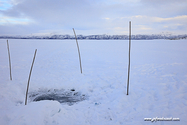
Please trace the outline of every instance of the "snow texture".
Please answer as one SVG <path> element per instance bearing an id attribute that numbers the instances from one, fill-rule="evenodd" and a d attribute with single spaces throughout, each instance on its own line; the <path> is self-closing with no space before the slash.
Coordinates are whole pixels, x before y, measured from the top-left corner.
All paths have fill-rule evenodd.
<path id="1" fill-rule="evenodd" d="M 147 124 L 176 125 L 187 125 L 187 48 L 187 40 L 177 40 L 173 41 L 167 40 L 140 40 L 138 41 L 132 40 L 131 57 L 130 86 L 129 95 L 126 95 L 127 70 L 128 62 L 128 41 L 106 40 L 78 40 L 82 59 L 83 74 L 80 74 L 78 53 L 75 40 L 35 40 L 13 39 L 9 40 L 10 52 L 12 67 L 12 74 L 13 80 L 9 81 L 9 69 L 7 48 L 5 39 L 1 39 L 0 43 L 0 125 L 143 125 Z M 62 90 L 69 93 L 73 89 L 81 95 L 85 94 L 88 98 L 70 105 L 53 100 L 47 100 L 33 101 L 32 94 L 35 93 L 45 94 L 49 91 Z M 28 104 L 24 105 L 28 77 L 35 49 L 38 49 L 30 81 Z M 144 118 L 156 118 L 154 117 L 176 118 L 180 118 L 180 121 L 158 121 L 153 123 L 150 121 L 144 121 Z"/>

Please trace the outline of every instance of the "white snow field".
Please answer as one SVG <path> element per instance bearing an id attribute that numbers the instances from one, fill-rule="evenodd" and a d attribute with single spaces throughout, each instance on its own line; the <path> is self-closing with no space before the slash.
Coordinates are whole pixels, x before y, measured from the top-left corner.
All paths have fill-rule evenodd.
<path id="1" fill-rule="evenodd" d="M 131 57 L 131 65 L 130 78 L 129 95 L 126 95 L 127 83 L 128 51 L 128 40 L 78 40 L 81 54 L 82 61 L 83 73 L 80 73 L 79 61 L 77 48 L 75 40 L 48 40 L 10 39 L 9 41 L 13 80 L 10 82 L 9 73 L 9 69 L 7 44 L 5 39 L 0 39 L 0 125 L 147 125 L 157 124 L 160 125 L 187 125 L 187 40 L 132 40 Z M 85 95 L 87 98 L 72 105 L 51 100 L 34 101 L 28 96 L 28 105 L 24 104 L 25 100 L 25 96 L 28 78 L 34 54 L 35 49 L 37 49 L 36 57 L 31 77 L 29 89 L 29 94 L 34 93 L 38 94 L 57 90 L 69 93 L 73 89 L 81 95 Z M 181 121 L 144 121 L 144 118 L 179 118 Z"/>

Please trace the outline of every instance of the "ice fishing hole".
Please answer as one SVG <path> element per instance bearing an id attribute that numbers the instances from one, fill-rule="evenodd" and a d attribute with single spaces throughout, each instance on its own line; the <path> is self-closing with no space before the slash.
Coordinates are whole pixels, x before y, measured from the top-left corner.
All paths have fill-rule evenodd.
<path id="1" fill-rule="evenodd" d="M 70 91 L 60 90 L 55 89 L 53 90 L 45 90 L 34 92 L 29 93 L 30 102 L 31 101 L 35 101 L 50 100 L 55 100 L 61 103 L 64 103 L 70 105 L 70 106 L 76 103 L 87 99 L 89 97 L 84 94 L 79 93 L 81 92 L 76 92 L 75 89 L 71 89 Z"/>

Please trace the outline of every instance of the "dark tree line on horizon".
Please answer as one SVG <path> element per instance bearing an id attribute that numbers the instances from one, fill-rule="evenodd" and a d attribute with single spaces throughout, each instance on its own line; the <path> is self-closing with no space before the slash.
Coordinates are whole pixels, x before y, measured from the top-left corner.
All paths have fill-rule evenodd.
<path id="1" fill-rule="evenodd" d="M 132 35 L 131 38 L 133 40 L 145 40 L 162 39 L 168 39 L 172 40 L 183 39 L 187 39 L 187 34 L 183 35 L 156 35 L 152 34 L 154 35 Z M 128 40 L 129 38 L 129 36 L 127 35 L 107 35 L 103 34 L 105 35 L 90 35 L 86 36 L 82 35 L 77 35 L 77 39 L 82 40 Z M 65 39 L 63 40 L 68 39 L 75 39 L 75 36 L 67 35 L 52 35 L 50 36 L 0 36 L 0 39 Z"/>

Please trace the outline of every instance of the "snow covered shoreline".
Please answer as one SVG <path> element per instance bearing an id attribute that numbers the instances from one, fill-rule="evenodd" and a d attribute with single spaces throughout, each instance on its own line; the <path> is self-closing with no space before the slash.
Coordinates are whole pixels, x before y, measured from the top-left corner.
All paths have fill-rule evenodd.
<path id="1" fill-rule="evenodd" d="M 9 40 L 11 60 L 12 60 L 12 72 L 13 80 L 9 81 L 8 57 L 6 43 L 6 39 L 0 39 L 0 90 L 0 123 L 3 125 L 23 124 L 30 125 L 79 125 L 113 125 L 136 124 L 153 124 L 149 121 L 144 121 L 144 118 L 164 117 L 169 118 L 169 117 L 180 118 L 180 121 L 157 121 L 158 124 L 168 124 L 172 125 L 178 124 L 185 125 L 187 122 L 187 64 L 187 40 L 178 40 L 172 41 L 160 40 L 132 41 L 130 85 L 130 92 L 128 96 L 126 94 L 126 89 L 128 54 L 128 41 L 108 40 L 104 40 L 100 41 L 96 40 L 90 41 L 83 40 L 79 41 L 83 70 L 83 74 L 80 74 L 77 50 L 75 40 L 35 40 L 13 39 Z M 32 60 L 35 48 L 38 50 L 31 78 L 29 92 L 53 89 L 62 89 L 69 90 L 74 89 L 89 96 L 89 99 L 77 103 L 71 106 L 54 101 L 44 100 L 46 101 L 30 102 L 25 107 L 24 103 L 27 81 Z"/>

